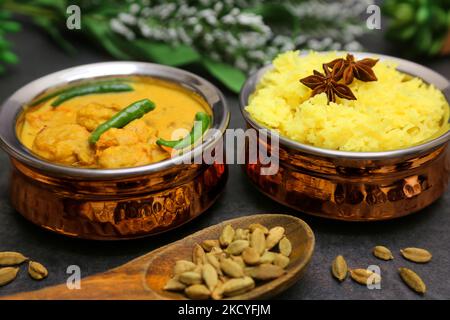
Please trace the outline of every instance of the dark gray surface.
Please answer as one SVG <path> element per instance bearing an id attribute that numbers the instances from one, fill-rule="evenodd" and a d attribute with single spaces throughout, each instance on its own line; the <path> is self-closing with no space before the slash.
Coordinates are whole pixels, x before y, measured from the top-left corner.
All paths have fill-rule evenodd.
<path id="1" fill-rule="evenodd" d="M 345 223 L 316 218 L 290 210 L 266 198 L 251 186 L 238 166 L 230 166 L 230 177 L 225 192 L 215 205 L 205 214 L 182 228 L 159 236 L 123 242 L 97 242 L 66 238 L 40 229 L 23 219 L 11 206 L 8 199 L 9 162 L 5 153 L 0 150 L 0 251 L 7 250 L 19 251 L 47 265 L 51 275 L 45 281 L 35 282 L 28 277 L 24 265 L 16 281 L 0 289 L 0 295 L 4 295 L 41 288 L 67 281 L 66 269 L 68 265 L 80 265 L 83 276 L 105 271 L 161 246 L 181 238 L 204 227 L 235 217 L 257 213 L 284 213 L 296 215 L 308 222 L 316 234 L 316 247 L 313 259 L 304 278 L 277 298 L 284 299 L 423 299 L 405 287 L 396 272 L 399 266 L 411 267 L 422 275 L 429 289 L 424 298 L 437 299 L 450 299 L 450 280 L 447 275 L 450 265 L 450 193 L 448 192 L 434 204 L 421 212 L 399 220 L 376 223 Z M 0 79 L 0 99 L 3 100 L 21 86 L 41 76 L 64 68 L 87 63 L 110 60 L 107 56 L 95 48 L 79 44 L 78 55 L 71 57 L 62 52 L 43 34 L 29 26 L 25 26 L 24 31 L 14 36 L 15 47 L 21 59 L 21 63 Z M 331 262 L 336 254 L 344 254 L 352 267 L 366 267 L 370 264 L 378 264 L 382 270 L 383 283 L 381 290 L 369 290 L 348 280 L 341 285 L 331 278 L 329 268 Z M 425 265 L 415 265 L 399 258 L 398 249 L 408 246 L 427 247 L 434 255 L 432 263 Z M 396 54 L 382 39 L 380 31 L 365 40 L 368 51 Z M 396 259 L 391 262 L 382 262 L 372 257 L 370 251 L 372 247 L 379 244 L 388 245 L 394 252 Z M 238 109 L 236 95 L 225 90 L 232 112 L 231 127 L 243 127 L 244 123 Z M 449 58 L 422 62 L 450 78 Z"/>

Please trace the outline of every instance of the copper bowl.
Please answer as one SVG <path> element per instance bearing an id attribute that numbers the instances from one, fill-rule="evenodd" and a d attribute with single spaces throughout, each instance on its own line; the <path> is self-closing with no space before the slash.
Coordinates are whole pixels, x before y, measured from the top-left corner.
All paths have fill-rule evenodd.
<path id="1" fill-rule="evenodd" d="M 227 166 L 218 163 L 208 164 L 203 161 L 188 161 L 198 157 L 215 146 L 220 141 L 228 125 L 230 116 L 225 99 L 220 91 L 209 82 L 191 73 L 178 69 L 155 64 L 135 62 L 107 62 L 80 66 L 60 71 L 38 79 L 21 88 L 5 101 L 0 111 L 0 142 L 3 149 L 10 155 L 12 166 L 11 191 L 11 201 L 16 210 L 32 222 L 46 229 L 69 236 L 91 239 L 125 239 L 146 236 L 170 230 L 198 216 L 212 205 L 223 189 L 227 178 Z M 210 107 L 213 115 L 212 126 L 215 130 L 210 130 L 206 133 L 202 144 L 179 156 L 145 166 L 116 169 L 90 169 L 65 166 L 51 163 L 36 156 L 20 143 L 16 134 L 15 125 L 24 105 L 43 92 L 53 87 L 97 77 L 142 75 L 174 82 L 202 96 Z"/>
<path id="2" fill-rule="evenodd" d="M 260 170 L 264 166 L 258 159 L 257 163 L 246 163 L 244 169 L 250 179 L 259 190 L 276 201 L 303 212 L 327 218 L 351 221 L 372 221 L 396 218 L 418 211 L 429 205 L 443 194 L 448 186 L 450 167 L 450 154 L 448 144 L 450 136 L 450 130 L 434 139 L 422 144 L 408 148 L 382 152 L 347 152 L 320 148 L 300 143 L 278 135 L 273 130 L 267 134 L 259 131 L 257 139 L 258 148 L 274 156 L 270 141 L 270 136 L 276 136 L 279 140 L 279 171 L 274 175 L 261 175 Z M 397 63 L 399 71 L 418 77 L 442 90 L 450 102 L 450 85 L 448 80 L 430 69 L 409 61 L 393 57 L 368 53 L 353 53 L 359 58 L 370 56 L 376 56 L 383 60 L 388 59 Z M 270 64 L 254 74 L 247 80 L 240 93 L 240 108 L 249 128 L 262 129 L 260 125 L 252 119 L 245 109 L 249 98 L 264 73 L 270 69 Z"/>

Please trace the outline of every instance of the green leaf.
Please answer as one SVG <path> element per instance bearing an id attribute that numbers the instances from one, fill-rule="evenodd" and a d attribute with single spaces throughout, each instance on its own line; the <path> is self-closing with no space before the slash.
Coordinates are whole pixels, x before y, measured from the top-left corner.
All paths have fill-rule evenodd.
<path id="1" fill-rule="evenodd" d="M 203 65 L 210 73 L 224 84 L 228 88 L 237 94 L 239 92 L 246 79 L 246 75 L 240 70 L 230 65 L 223 63 L 210 60 L 206 58 L 203 61 Z"/>
<path id="2" fill-rule="evenodd" d="M 280 1 L 280 3 L 262 3 L 250 8 L 245 9 L 244 12 L 247 12 L 262 16 L 264 21 L 270 25 L 277 25 L 286 28 L 286 27 L 291 28 L 297 29 L 299 26 L 299 22 L 296 16 Z"/>
<path id="3" fill-rule="evenodd" d="M 418 50 L 422 53 L 427 53 L 429 50 L 432 44 L 433 40 L 433 36 L 431 31 L 423 27 L 417 34 L 416 39 L 416 46 Z"/>
<path id="4" fill-rule="evenodd" d="M 87 28 L 87 33 L 98 45 L 102 47 L 110 54 L 117 59 L 128 60 L 132 58 L 124 49 L 120 47 L 117 43 L 118 36 L 112 33 L 109 27 L 109 21 L 98 18 L 91 16 L 84 16 L 83 20 L 82 18 L 83 26 Z"/>
<path id="5" fill-rule="evenodd" d="M 19 60 L 18 58 L 13 52 L 9 51 L 4 51 L 0 53 L 0 60 L 8 64 L 17 64 Z"/>
<path id="6" fill-rule="evenodd" d="M 415 10 L 413 6 L 407 3 L 402 3 L 398 5 L 396 12 L 394 12 L 394 16 L 398 24 L 406 24 L 414 21 L 414 18 Z"/>
<path id="7" fill-rule="evenodd" d="M 427 23 L 431 15 L 431 13 L 428 7 L 423 6 L 418 9 L 416 13 L 416 21 L 418 24 L 422 24 Z"/>
<path id="8" fill-rule="evenodd" d="M 280 21 L 285 20 L 286 22 L 286 18 L 291 19 L 295 18 L 291 11 L 287 9 L 285 5 L 281 3 L 261 3 L 251 8 L 245 9 L 244 12 L 250 12 L 255 14 L 260 15 L 264 18 L 278 20 Z"/>
<path id="9" fill-rule="evenodd" d="M 0 20 L 9 19 L 11 17 L 11 13 L 10 12 L 5 10 L 2 7 L 2 11 L 0 11 Z M 1 0 L 0 2 L 1 4 Z"/>
<path id="10" fill-rule="evenodd" d="M 53 20 L 50 19 L 46 17 L 42 16 L 43 17 L 36 17 L 33 19 L 34 23 L 46 31 L 53 40 L 54 41 L 65 51 L 70 54 L 74 54 L 76 51 L 72 44 L 66 40 L 60 32 L 59 30 L 54 24 Z"/>
<path id="11" fill-rule="evenodd" d="M 132 42 L 136 48 L 140 51 L 142 57 L 153 61 L 159 63 L 172 66 L 178 66 L 192 63 L 200 60 L 200 55 L 192 48 L 188 46 L 184 45 L 173 46 L 159 42 L 155 42 L 147 40 L 139 39 Z"/>
<path id="12" fill-rule="evenodd" d="M 3 50 L 7 48 L 10 48 L 11 45 L 10 44 L 7 40 L 1 37 L 0 38 L 0 50 Z"/>
<path id="13" fill-rule="evenodd" d="M 16 32 L 20 31 L 21 27 L 19 23 L 12 21 L 1 21 L 0 29 L 1 29 L 7 32 Z"/>
<path id="14" fill-rule="evenodd" d="M 441 39 L 436 39 L 430 47 L 428 53 L 430 56 L 434 56 L 438 54 L 442 48 L 443 47 L 445 38 L 439 38 Z"/>
<path id="15" fill-rule="evenodd" d="M 436 31 L 444 30 L 447 31 L 447 15 L 444 9 L 437 6 L 432 6 L 431 9 L 431 13 L 432 17 L 431 20 L 432 22 L 431 27 Z"/>
<path id="16" fill-rule="evenodd" d="M 66 10 L 66 8 L 71 4 L 68 4 L 66 0 L 32 0 L 31 2 L 30 0 L 30 5 L 36 7 L 43 7 L 55 10 L 60 13 L 61 13 L 65 14 Z"/>

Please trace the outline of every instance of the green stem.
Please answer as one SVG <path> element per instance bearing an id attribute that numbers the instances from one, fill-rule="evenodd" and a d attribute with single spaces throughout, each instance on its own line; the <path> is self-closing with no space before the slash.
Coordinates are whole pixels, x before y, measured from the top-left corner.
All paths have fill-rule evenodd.
<path id="1" fill-rule="evenodd" d="M 49 18 L 56 19 L 57 19 L 57 17 L 53 11 L 47 9 L 37 8 L 33 6 L 21 4 L 16 3 L 10 0 L 6 0 L 2 6 L 5 9 L 13 13 L 22 15 L 35 17 L 38 16 L 45 16 Z"/>

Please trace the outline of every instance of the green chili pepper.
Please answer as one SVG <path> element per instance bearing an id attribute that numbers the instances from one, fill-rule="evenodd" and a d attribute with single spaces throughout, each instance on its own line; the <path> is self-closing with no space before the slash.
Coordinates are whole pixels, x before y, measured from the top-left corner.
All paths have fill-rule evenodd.
<path id="1" fill-rule="evenodd" d="M 128 82 L 132 80 L 125 78 L 109 78 L 111 79 L 104 80 L 90 81 L 92 82 L 85 83 L 67 88 L 60 89 L 46 95 L 34 101 L 29 105 L 31 106 L 35 106 L 41 103 L 51 99 L 59 95 L 75 90 L 90 87 L 94 85 L 118 84 L 122 84 L 124 82 Z"/>
<path id="2" fill-rule="evenodd" d="M 160 145 L 176 149 L 182 149 L 193 144 L 197 140 L 203 135 L 208 128 L 211 120 L 209 115 L 203 112 L 198 112 L 195 116 L 195 122 L 189 134 L 183 138 L 178 140 L 174 140 L 170 141 L 160 138 L 157 140 L 157 144 Z"/>
<path id="3" fill-rule="evenodd" d="M 155 104 L 148 99 L 143 99 L 133 103 L 113 116 L 112 118 L 100 125 L 91 133 L 89 140 L 90 143 L 95 144 L 99 139 L 102 134 L 112 128 L 121 128 L 123 127 L 132 121 L 140 118 L 149 112 L 155 109 Z"/>
<path id="4" fill-rule="evenodd" d="M 64 102 L 76 97 L 93 94 L 103 93 L 118 92 L 132 91 L 133 89 L 129 84 L 119 83 L 112 83 L 108 84 L 96 84 L 80 88 L 73 89 L 61 94 L 55 101 L 53 101 L 51 105 L 54 107 L 56 107 L 60 105 Z"/>

